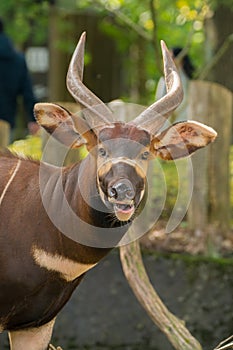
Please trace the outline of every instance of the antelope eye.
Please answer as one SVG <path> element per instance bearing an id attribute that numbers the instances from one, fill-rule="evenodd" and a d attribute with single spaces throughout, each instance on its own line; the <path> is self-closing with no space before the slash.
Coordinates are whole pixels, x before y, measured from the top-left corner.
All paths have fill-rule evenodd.
<path id="1" fill-rule="evenodd" d="M 149 151 L 146 151 L 141 154 L 141 159 L 146 160 L 148 160 L 150 153 Z"/>
<path id="2" fill-rule="evenodd" d="M 101 157 L 106 157 L 107 153 L 105 149 L 103 148 L 99 148 L 98 152 Z"/>

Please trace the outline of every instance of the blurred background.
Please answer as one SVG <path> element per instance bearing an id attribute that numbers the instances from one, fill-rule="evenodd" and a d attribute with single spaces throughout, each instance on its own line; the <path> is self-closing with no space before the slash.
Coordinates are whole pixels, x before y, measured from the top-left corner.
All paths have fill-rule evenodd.
<path id="1" fill-rule="evenodd" d="M 0 5 L 0 16 L 4 21 L 6 33 L 19 51 L 24 53 L 31 78 L 36 101 L 56 102 L 74 108 L 73 101 L 66 88 L 66 75 L 70 59 L 82 31 L 87 31 L 87 39 L 85 57 L 84 83 L 106 103 L 116 99 L 137 104 L 149 105 L 157 99 L 158 85 L 163 74 L 160 40 L 164 40 L 169 48 L 181 48 L 180 63 L 187 55 L 192 67 L 192 74 L 188 76 L 189 86 L 185 92 L 187 107 L 185 119 L 194 119 L 208 124 L 218 131 L 218 140 L 207 149 L 193 158 L 194 178 L 193 196 L 188 212 L 184 217 L 178 229 L 168 235 L 164 228 L 173 211 L 181 184 L 187 189 L 189 185 L 185 179 L 181 179 L 175 163 L 161 163 L 165 175 L 167 187 L 166 203 L 159 222 L 141 242 L 144 248 L 151 252 L 179 253 L 208 257 L 221 267 L 226 266 L 225 274 L 226 289 L 220 280 L 223 272 L 215 273 L 213 285 L 220 285 L 219 294 L 228 293 L 233 283 L 229 268 L 233 269 L 233 148 L 232 143 L 233 39 L 233 0 L 49 0 L 1 0 Z M 27 123 L 21 99 L 19 97 L 16 127 L 16 141 L 8 147 L 12 150 L 40 159 L 41 155 L 41 136 L 28 136 Z M 198 260 L 201 267 L 197 275 L 202 278 L 195 286 L 200 298 L 188 312 L 187 319 L 196 331 L 198 321 L 192 322 L 192 315 L 204 297 L 200 292 L 200 285 L 206 284 L 203 293 L 208 289 L 208 282 L 212 272 L 208 272 L 208 268 L 213 269 L 212 261 L 204 265 Z M 233 331 L 233 300 L 227 294 L 228 306 L 225 311 L 227 326 L 221 318 L 220 338 Z M 198 337 L 216 342 L 210 326 L 204 328 L 209 321 L 204 323 Z M 143 337 L 136 341 L 142 343 L 150 330 L 139 323 L 137 331 Z M 172 282 L 167 279 L 161 288 L 163 295 Z M 155 183 L 152 190 L 160 197 L 160 185 Z M 151 221 L 151 213 L 156 203 L 156 198 L 145 220 Z M 144 349 L 157 349 L 155 344 L 147 346 L 145 341 Z M 192 283 L 188 287 L 185 298 L 189 299 Z M 113 289 L 123 282 L 113 281 Z M 219 316 L 223 308 L 224 300 L 219 305 Z M 176 304 L 175 309 L 183 317 L 182 311 Z M 0 146 L 5 135 L 0 131 Z M 188 276 L 185 262 L 184 272 L 178 272 Z M 174 272 L 165 257 L 165 265 L 169 264 L 169 270 Z M 92 345 L 91 349 L 100 349 L 96 345 Z M 88 340 L 88 336 L 83 341 L 84 346 Z M 162 349 L 171 349 L 163 344 Z M 109 268 L 111 261 L 104 264 Z M 132 349 L 125 346 L 118 349 Z M 177 299 L 182 298 L 177 291 Z M 184 163 L 180 168 L 187 169 Z M 111 312 L 112 304 L 106 313 Z M 59 334 L 60 329 L 56 336 L 60 342 Z M 203 266 L 207 267 L 203 275 Z M 204 318 L 202 314 L 197 320 Z M 211 311 L 207 308 L 206 315 Z M 205 283 L 202 276 L 206 276 Z M 178 120 L 175 114 L 174 121 Z M 98 325 L 94 322 L 96 330 Z"/>
<path id="2" fill-rule="evenodd" d="M 69 61 L 78 39 L 83 30 L 87 31 L 87 44 L 85 62 L 85 82 L 105 103 L 117 98 L 124 98 L 132 102 L 148 104 L 153 101 L 157 83 L 162 73 L 161 55 L 159 41 L 164 38 L 169 48 L 180 46 L 186 50 L 192 59 L 195 70 L 194 77 L 210 80 L 221 84 L 231 90 L 233 89 L 232 73 L 232 1 L 190 0 L 165 1 L 155 0 L 142 1 L 138 0 L 98 0 L 94 1 L 56 0 L 47 1 L 43 0 L 11 0 L 0 2 L 0 15 L 4 20 L 7 33 L 20 50 L 25 53 L 28 65 L 32 76 L 35 93 L 39 100 L 55 100 L 66 101 L 71 100 L 65 86 L 65 77 Z"/>
<path id="3" fill-rule="evenodd" d="M 218 133 L 218 140 L 199 158 L 193 157 L 194 175 L 203 179 L 202 184 L 194 183 L 194 198 L 189 217 L 189 227 L 196 232 L 203 231 L 210 222 L 215 230 L 220 228 L 220 235 L 231 240 L 231 228 L 233 217 L 232 171 L 233 166 L 232 143 L 233 37 L 233 0 L 179 0 L 175 1 L 167 0 L 95 0 L 49 0 L 10 0 L 0 2 L 0 15 L 4 22 L 6 33 L 18 49 L 25 54 L 27 64 L 32 81 L 34 93 L 37 101 L 51 101 L 60 103 L 74 110 L 73 101 L 66 88 L 66 75 L 70 59 L 81 33 L 87 31 L 85 58 L 84 83 L 105 102 L 117 99 L 137 104 L 150 105 L 161 93 L 159 83 L 163 74 L 160 44 L 161 39 L 165 40 L 168 47 L 172 50 L 182 78 L 185 92 L 185 102 L 180 117 L 176 115 L 172 117 L 173 121 L 184 119 L 195 119 L 215 128 Z M 176 201 L 178 178 L 176 171 L 177 166 L 171 163 L 162 165 L 167 169 L 168 196 L 167 203 L 168 209 L 163 212 L 165 219 L 169 216 Z M 40 159 L 41 153 L 41 140 L 33 137 L 30 144 L 21 141 L 16 144 L 23 151 Z M 16 125 L 16 139 L 22 139 L 27 133 L 27 124 L 20 97 Z M 176 56 L 181 49 L 180 63 Z M 187 88 L 189 82 L 193 82 L 191 88 Z M 51 158 L 55 156 L 53 151 Z"/>

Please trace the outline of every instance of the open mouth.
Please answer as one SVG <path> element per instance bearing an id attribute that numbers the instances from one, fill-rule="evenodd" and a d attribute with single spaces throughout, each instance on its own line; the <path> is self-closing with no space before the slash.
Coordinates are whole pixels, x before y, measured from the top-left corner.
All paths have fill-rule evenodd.
<path id="1" fill-rule="evenodd" d="M 128 221 L 131 217 L 133 214 L 135 210 L 135 208 L 133 204 L 132 205 L 128 204 L 120 203 L 115 203 L 114 205 L 114 209 L 116 217 L 121 221 Z"/>

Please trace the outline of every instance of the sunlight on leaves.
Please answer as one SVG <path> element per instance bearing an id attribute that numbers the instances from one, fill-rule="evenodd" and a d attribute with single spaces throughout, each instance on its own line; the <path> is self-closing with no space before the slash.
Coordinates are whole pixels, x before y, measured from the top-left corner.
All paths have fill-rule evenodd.
<path id="1" fill-rule="evenodd" d="M 154 25 L 152 19 L 151 20 L 151 15 L 149 11 L 146 11 L 144 12 L 140 15 L 139 20 L 140 25 L 142 25 L 145 29 L 149 30 L 149 31 L 153 29 Z"/>
<path id="2" fill-rule="evenodd" d="M 8 147 L 10 151 L 17 154 L 28 157 L 38 160 L 41 159 L 42 151 L 41 152 L 42 146 L 41 138 L 38 134 L 38 136 L 33 136 L 29 135 L 26 139 L 18 140 L 14 142 Z"/>
<path id="3" fill-rule="evenodd" d="M 108 8 L 112 10 L 116 10 L 120 8 L 124 3 L 124 0 L 101 0 L 100 2 L 106 6 Z"/>

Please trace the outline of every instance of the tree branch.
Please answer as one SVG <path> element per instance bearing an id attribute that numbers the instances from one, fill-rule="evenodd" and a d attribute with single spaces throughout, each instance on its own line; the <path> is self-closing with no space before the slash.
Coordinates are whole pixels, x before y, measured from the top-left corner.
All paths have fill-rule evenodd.
<path id="1" fill-rule="evenodd" d="M 163 75 L 162 60 L 160 50 L 158 37 L 157 18 L 157 13 L 156 8 L 154 2 L 154 0 L 150 0 L 150 6 L 151 18 L 153 23 L 152 42 L 154 49 L 155 54 L 155 58 L 156 66 L 157 66 L 159 70 L 161 75 Z"/>
<path id="2" fill-rule="evenodd" d="M 123 269 L 125 276 L 135 295 L 150 317 L 153 321 L 167 337 L 176 350 L 201 350 L 202 348 L 199 342 L 190 334 L 183 321 L 179 319 L 168 310 L 159 297 L 151 283 L 146 272 L 142 259 L 139 242 L 136 241 L 128 245 L 120 247 L 120 256 Z"/>
<path id="3" fill-rule="evenodd" d="M 105 5 L 97 0 L 96 0 L 92 2 L 98 8 L 104 9 L 106 10 L 113 15 L 122 21 L 126 26 L 130 28 L 134 31 L 141 37 L 145 39 L 147 41 L 151 41 L 151 35 L 146 32 L 143 28 L 132 20 L 131 19 L 131 18 L 124 14 L 121 10 L 112 8 L 109 6 L 105 4 Z"/>
<path id="4" fill-rule="evenodd" d="M 231 341 L 233 338 L 233 335 L 231 336 L 220 343 L 214 350 L 220 350 L 233 349 L 233 341 Z M 228 343 L 230 341 L 232 342 Z"/>
<path id="5" fill-rule="evenodd" d="M 51 344 L 49 344 L 48 350 L 62 350 L 62 348 L 58 346 L 57 348 L 55 347 Z"/>
<path id="6" fill-rule="evenodd" d="M 233 33 L 227 37 L 220 48 L 208 63 L 195 77 L 196 79 L 200 79 L 204 80 L 210 72 L 218 62 L 228 49 L 229 47 L 233 42 Z"/>
<path id="7" fill-rule="evenodd" d="M 151 41 L 151 37 L 141 26 L 137 24 L 133 21 L 127 16 L 122 12 L 118 10 L 112 10 L 108 9 L 108 11 L 116 15 L 116 17 L 117 17 L 125 23 L 123 24 L 125 24 L 136 32 L 136 33 L 147 41 Z"/>

